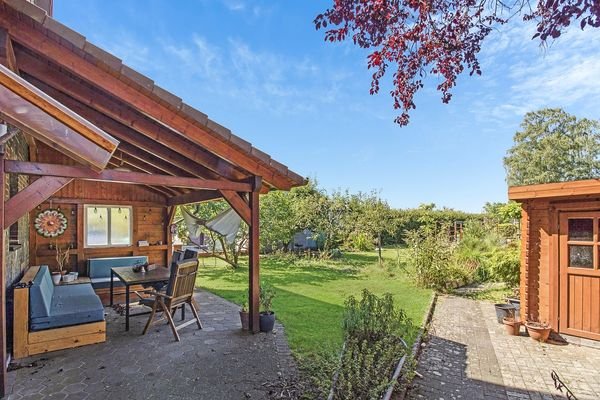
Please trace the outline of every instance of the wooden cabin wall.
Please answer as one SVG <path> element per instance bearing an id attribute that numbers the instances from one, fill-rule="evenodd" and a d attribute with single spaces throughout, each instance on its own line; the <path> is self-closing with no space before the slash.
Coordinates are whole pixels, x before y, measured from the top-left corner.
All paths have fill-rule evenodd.
<path id="1" fill-rule="evenodd" d="M 30 238 L 30 261 L 32 265 L 48 264 L 53 271 L 57 266 L 55 250 L 50 249 L 50 245 L 57 244 L 62 247 L 71 244 L 70 269 L 86 276 L 86 262 L 87 258 L 147 255 L 150 262 L 165 265 L 167 261 L 167 231 L 168 217 L 164 197 L 141 185 L 75 180 L 55 194 L 51 199 L 32 211 L 29 216 L 31 229 Z M 94 204 L 112 206 L 132 206 L 133 225 L 132 246 L 103 248 L 84 248 L 84 204 Z M 68 219 L 68 227 L 65 233 L 57 238 L 46 238 L 38 234 L 33 226 L 36 215 L 42 210 L 59 207 Z M 41 162 L 60 164 L 74 164 L 73 162 L 50 148 L 41 144 L 38 149 L 37 160 Z M 146 247 L 136 246 L 139 240 L 145 240 L 152 244 L 162 241 L 163 245 L 154 245 Z"/>
<path id="2" fill-rule="evenodd" d="M 523 203 L 522 222 L 521 230 L 522 234 L 521 271 L 521 318 L 545 321 L 550 321 L 550 303 L 551 299 L 550 276 L 550 266 L 554 261 L 555 254 L 551 249 L 551 223 L 553 211 L 547 201 L 531 201 Z"/>

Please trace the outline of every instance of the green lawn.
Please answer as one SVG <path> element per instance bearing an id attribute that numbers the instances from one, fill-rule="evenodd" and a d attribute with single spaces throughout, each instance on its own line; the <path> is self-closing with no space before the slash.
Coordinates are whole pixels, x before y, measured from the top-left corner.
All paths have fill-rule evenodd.
<path id="1" fill-rule="evenodd" d="M 298 259 L 294 257 L 281 257 L 269 256 L 261 257 L 261 280 L 274 286 L 277 294 L 273 305 L 277 318 L 284 326 L 291 349 L 297 356 L 307 355 L 313 352 L 341 345 L 342 340 L 341 321 L 344 301 L 349 295 L 360 296 L 362 289 L 366 288 L 376 294 L 393 293 L 397 306 L 404 309 L 408 316 L 412 318 L 416 325 L 420 325 L 431 298 L 432 291 L 415 287 L 404 269 L 397 266 L 397 250 L 385 250 L 384 255 L 386 262 L 383 266 L 379 266 L 375 252 L 357 253 L 347 253 L 341 260 L 331 261 Z M 198 280 L 199 286 L 238 304 L 243 303 L 248 282 L 248 270 L 246 266 L 234 271 L 220 262 L 215 263 L 214 259 L 205 259 Z M 401 249 L 400 264 L 404 255 Z"/>

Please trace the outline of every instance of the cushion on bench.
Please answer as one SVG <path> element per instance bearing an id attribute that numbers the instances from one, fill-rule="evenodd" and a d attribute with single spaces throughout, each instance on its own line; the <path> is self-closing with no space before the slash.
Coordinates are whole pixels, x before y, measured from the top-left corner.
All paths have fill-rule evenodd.
<path id="1" fill-rule="evenodd" d="M 148 262 L 147 256 L 132 256 L 130 257 L 120 257 L 98 258 L 90 258 L 87 262 L 87 269 L 88 275 L 91 279 L 96 278 L 110 278 L 111 274 L 111 268 L 115 267 L 119 267 L 140 265 Z"/>
<path id="2" fill-rule="evenodd" d="M 95 289 L 99 289 L 110 288 L 110 277 L 105 277 L 101 278 L 92 278 L 91 281 L 92 287 Z M 113 279 L 113 287 L 122 287 L 125 285 L 119 280 L 120 279 L 116 277 L 114 278 Z"/>
<path id="3" fill-rule="evenodd" d="M 58 286 L 54 286 L 47 266 L 42 266 L 36 275 L 29 290 L 30 304 L 30 330 L 34 331 L 95 322 L 104 320 L 104 309 L 99 297 L 95 293 L 90 284 L 82 284 Z"/>
<path id="4" fill-rule="evenodd" d="M 50 313 L 52 298 L 54 291 L 54 285 L 47 265 L 43 266 L 41 266 L 35 277 L 29 290 L 30 310 L 31 317 L 47 317 Z"/>

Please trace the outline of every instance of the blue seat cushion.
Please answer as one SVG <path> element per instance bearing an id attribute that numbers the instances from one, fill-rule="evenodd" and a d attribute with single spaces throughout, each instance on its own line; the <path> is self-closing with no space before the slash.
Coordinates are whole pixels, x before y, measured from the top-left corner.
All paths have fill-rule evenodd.
<path id="1" fill-rule="evenodd" d="M 91 278 L 110 278 L 111 272 L 111 268 L 129 266 L 140 265 L 148 262 L 147 256 L 131 256 L 129 257 L 120 257 L 98 258 L 90 258 L 87 263 L 88 271 L 88 276 Z"/>
<path id="2" fill-rule="evenodd" d="M 51 305 L 55 287 L 52 281 L 48 267 L 44 265 L 45 266 L 41 266 L 35 277 L 29 290 L 30 311 L 31 317 L 47 317 L 50 313 Z"/>
<path id="3" fill-rule="evenodd" d="M 104 309 L 98 296 L 94 294 L 92 287 L 88 284 L 83 284 L 79 285 L 72 285 L 55 288 L 70 289 L 66 290 L 57 291 L 53 297 L 49 316 L 45 317 L 32 317 L 30 321 L 30 327 L 32 331 L 37 331 L 41 330 L 95 322 L 104 320 Z"/>
<path id="4" fill-rule="evenodd" d="M 102 278 L 91 278 L 91 284 L 94 289 L 99 289 L 110 288 L 110 277 L 104 277 Z M 124 285 L 116 276 L 113 280 L 113 287 L 123 287 Z"/>

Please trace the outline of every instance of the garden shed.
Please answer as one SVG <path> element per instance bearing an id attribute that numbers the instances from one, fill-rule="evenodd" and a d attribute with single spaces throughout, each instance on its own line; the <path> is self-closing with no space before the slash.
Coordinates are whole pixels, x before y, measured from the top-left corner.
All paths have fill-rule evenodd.
<path id="1" fill-rule="evenodd" d="M 509 198 L 522 204 L 521 230 L 522 234 L 520 289 L 522 319 L 531 319 L 549 323 L 555 332 L 600 341 L 600 179 L 587 180 L 513 187 L 509 187 Z"/>

